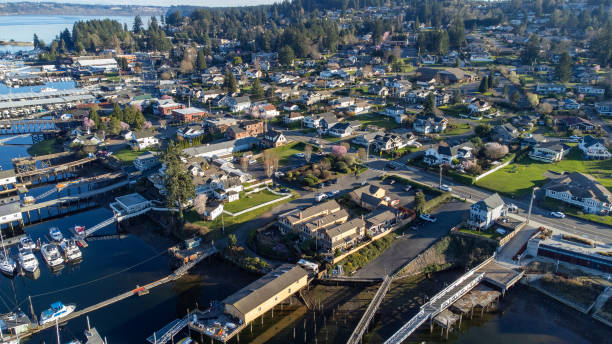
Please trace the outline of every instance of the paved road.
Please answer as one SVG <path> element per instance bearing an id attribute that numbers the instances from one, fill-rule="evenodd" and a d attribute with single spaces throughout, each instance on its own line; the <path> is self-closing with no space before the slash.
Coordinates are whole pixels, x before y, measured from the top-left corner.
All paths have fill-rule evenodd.
<path id="1" fill-rule="evenodd" d="M 415 220 L 414 224 L 419 223 L 418 228 L 411 233 L 407 233 L 402 237 L 393 242 L 391 246 L 378 257 L 356 272 L 353 276 L 364 278 L 374 278 L 381 277 L 389 273 L 395 273 L 419 254 L 426 249 L 440 238 L 448 234 L 451 228 L 460 223 L 470 205 L 469 203 L 453 200 L 437 208 L 433 213 L 438 220 L 434 223 L 430 223 L 419 220 Z"/>
<path id="2" fill-rule="evenodd" d="M 532 213 L 531 219 L 545 226 L 549 226 L 608 244 L 612 244 L 612 228 L 607 226 L 571 217 L 567 217 L 563 219 L 554 218 L 549 215 L 550 211 L 538 207 L 534 205 Z M 410 166 L 393 170 L 386 169 L 386 161 L 382 160 L 376 160 L 369 163 L 371 169 L 392 173 L 396 173 L 412 180 L 433 186 L 439 185 L 439 176 L 435 174 L 414 168 Z M 475 186 L 455 185 L 451 179 L 443 177 L 442 182 L 449 185 L 453 185 L 453 193 L 461 197 L 471 198 L 473 200 L 479 200 L 485 198 L 493 193 Z M 523 201 L 502 197 L 507 204 L 513 203 L 519 207 L 519 213 L 517 214 L 526 218 L 529 205 L 529 201 Z"/>

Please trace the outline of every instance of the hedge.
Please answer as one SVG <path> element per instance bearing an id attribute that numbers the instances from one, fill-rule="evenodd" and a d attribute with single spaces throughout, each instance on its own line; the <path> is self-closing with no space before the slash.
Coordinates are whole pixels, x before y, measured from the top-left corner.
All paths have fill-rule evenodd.
<path id="1" fill-rule="evenodd" d="M 440 205 L 444 203 L 453 197 L 451 193 L 450 192 L 446 192 L 426 202 L 423 208 L 423 213 L 427 213 Z"/>
<path id="2" fill-rule="evenodd" d="M 474 177 L 464 174 L 462 174 L 453 170 L 449 170 L 448 172 L 447 170 L 447 175 L 452 178 L 453 181 L 464 184 L 468 185 L 472 185 L 474 182 Z"/>

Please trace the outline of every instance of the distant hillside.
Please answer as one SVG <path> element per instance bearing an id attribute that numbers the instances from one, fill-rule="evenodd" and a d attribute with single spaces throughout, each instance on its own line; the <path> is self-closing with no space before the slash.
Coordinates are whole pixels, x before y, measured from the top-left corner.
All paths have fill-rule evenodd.
<path id="1" fill-rule="evenodd" d="M 0 4 L 0 15 L 68 15 L 91 16 L 132 16 L 136 15 L 145 16 L 158 16 L 166 13 L 167 8 L 154 6 L 135 6 L 113 5 L 96 5 L 68 4 L 44 2 L 40 3 L 36 2 L 14 2 L 8 3 Z"/>

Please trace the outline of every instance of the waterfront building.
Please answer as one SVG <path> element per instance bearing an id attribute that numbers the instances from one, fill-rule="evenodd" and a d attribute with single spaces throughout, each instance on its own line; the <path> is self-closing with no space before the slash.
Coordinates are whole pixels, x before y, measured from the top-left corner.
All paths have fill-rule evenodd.
<path id="1" fill-rule="evenodd" d="M 14 187 L 17 182 L 15 171 L 12 169 L 8 169 L 6 170 L 0 170 L 0 186 L 2 189 L 6 189 Z"/>
<path id="2" fill-rule="evenodd" d="M 22 222 L 23 220 L 19 202 L 13 202 L 9 203 L 0 205 L 0 226 L 7 224 L 10 226 L 12 226 L 14 222 Z"/>
<path id="3" fill-rule="evenodd" d="M 141 195 L 137 193 L 130 194 L 118 197 L 115 198 L 115 202 L 110 203 L 110 206 L 115 213 L 119 213 L 123 215 L 128 214 L 135 213 L 143 210 L 150 207 L 150 201 L 145 198 Z"/>
<path id="4" fill-rule="evenodd" d="M 223 301 L 225 312 L 240 320 L 240 324 L 248 324 L 303 288 L 307 286 L 308 282 L 308 272 L 298 265 L 287 264 L 283 264 L 265 275 L 227 298 Z"/>

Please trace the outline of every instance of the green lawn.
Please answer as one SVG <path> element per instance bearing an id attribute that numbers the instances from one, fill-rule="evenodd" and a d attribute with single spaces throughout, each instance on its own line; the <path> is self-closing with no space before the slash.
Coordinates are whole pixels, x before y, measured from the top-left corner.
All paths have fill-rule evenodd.
<path id="1" fill-rule="evenodd" d="M 62 145 L 58 143 L 54 137 L 53 139 L 44 140 L 40 142 L 31 145 L 27 150 L 29 154 L 33 156 L 37 156 L 51 154 L 56 153 L 62 151 Z"/>
<path id="2" fill-rule="evenodd" d="M 302 153 L 305 146 L 303 142 L 293 142 L 286 145 L 269 149 L 279 154 L 280 164 L 286 164 L 289 160 L 290 157 L 298 153 Z"/>
<path id="3" fill-rule="evenodd" d="M 217 217 L 215 220 L 207 221 L 202 220 L 196 212 L 192 210 L 185 212 L 185 220 L 199 226 L 203 226 L 213 230 L 211 233 L 207 234 L 207 238 L 214 239 L 222 237 L 222 233 L 217 229 L 221 229 L 223 225 L 225 226 L 226 234 L 230 233 L 239 225 L 243 223 L 254 219 L 269 211 L 275 207 L 284 203 L 288 202 L 297 197 L 295 193 L 294 196 L 285 200 L 274 203 L 257 209 L 238 216 L 233 217 L 226 215 Z"/>
<path id="4" fill-rule="evenodd" d="M 545 163 L 532 160 L 526 157 L 523 161 L 513 163 L 502 169 L 476 182 L 478 186 L 516 197 L 529 193 L 534 186 L 543 186 L 548 180 L 543 174 L 548 171 L 563 172 L 580 172 L 593 175 L 602 185 L 611 190 L 612 190 L 612 160 L 584 160 L 580 151 L 576 148 L 572 148 L 570 152 L 562 161 L 555 163 Z"/>
<path id="5" fill-rule="evenodd" d="M 500 237 L 502 237 L 502 235 L 493 230 L 479 231 L 462 228 L 458 230 L 460 231 L 459 232 L 467 233 L 484 237 L 485 238 L 492 239 L 494 240 Z"/>
<path id="6" fill-rule="evenodd" d="M 395 122 L 392 118 L 378 114 L 370 113 L 366 114 L 357 115 L 351 118 L 352 120 L 356 120 L 360 121 L 363 125 L 374 125 L 386 129 L 394 129 L 401 126 Z"/>
<path id="7" fill-rule="evenodd" d="M 443 135 L 450 136 L 459 135 L 463 134 L 467 132 L 471 129 L 471 127 L 469 123 L 456 123 L 454 128 L 448 128 L 444 131 Z"/>
<path id="8" fill-rule="evenodd" d="M 283 197 L 274 194 L 268 190 L 265 190 L 260 192 L 252 194 L 246 195 L 243 191 L 240 195 L 240 200 L 229 203 L 224 204 L 224 209 L 232 213 L 234 213 L 256 206 L 256 205 L 265 203 Z"/>
<path id="9" fill-rule="evenodd" d="M 332 136 L 330 135 L 324 135 L 322 138 L 327 141 L 332 142 L 337 142 L 343 140 L 344 138 Z"/>
<path id="10" fill-rule="evenodd" d="M 143 151 L 135 151 L 129 148 L 126 148 L 113 153 L 114 158 L 115 157 L 123 163 L 130 163 L 134 161 L 136 157 L 137 157 L 147 152 L 149 150 Z"/>

